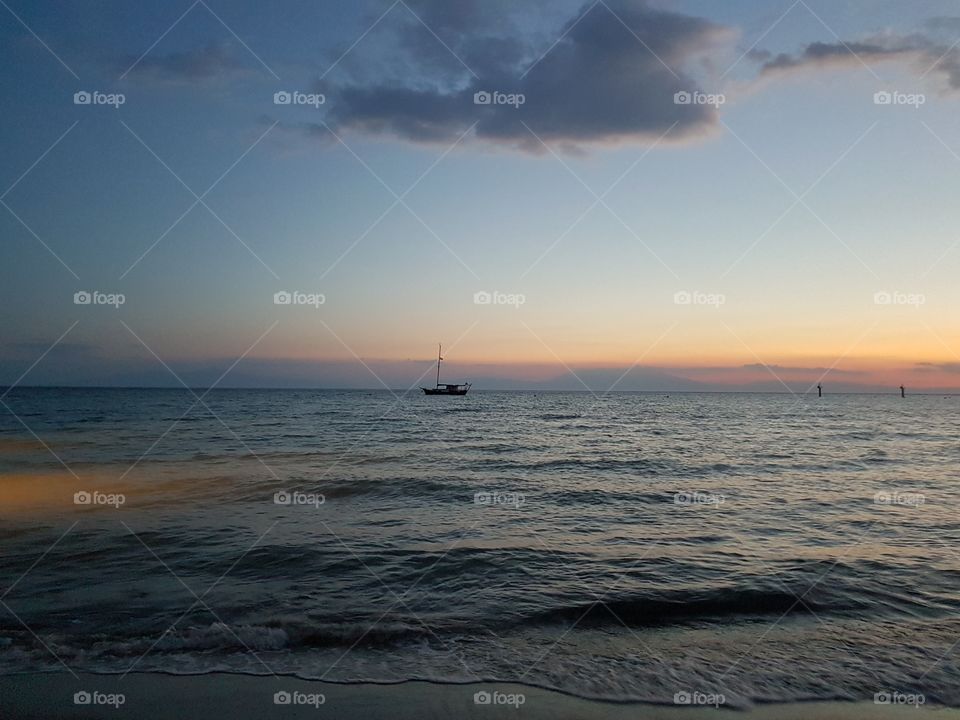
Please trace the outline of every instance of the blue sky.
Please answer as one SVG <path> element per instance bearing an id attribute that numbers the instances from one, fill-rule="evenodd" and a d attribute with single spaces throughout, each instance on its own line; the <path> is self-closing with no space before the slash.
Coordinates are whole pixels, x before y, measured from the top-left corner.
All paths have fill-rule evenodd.
<path id="1" fill-rule="evenodd" d="M 4 178 L 0 179 L 0 262 L 4 268 L 0 383 L 50 384 L 208 384 L 243 357 L 221 384 L 408 387 L 428 367 L 437 341 L 450 345 L 448 372 L 496 386 L 608 386 L 631 367 L 618 388 L 808 387 L 824 375 L 837 386 L 875 388 L 900 380 L 937 389 L 955 386 L 960 334 L 954 315 L 960 133 L 955 122 L 960 94 L 960 13 L 948 2 L 603 2 L 427 2 L 219 3 L 209 0 L 148 7 L 119 3 L 10 3 L 1 13 Z M 525 94 L 522 107 L 474 105 L 477 90 Z M 322 293 L 321 307 L 275 305 L 274 292 Z M 121 307 L 74 304 L 77 291 L 124 294 Z M 278 91 L 325 94 L 319 107 L 274 104 Z M 121 106 L 73 104 L 77 91 L 123 94 Z M 675 91 L 724 95 L 719 107 L 675 104 Z M 520 304 L 476 304 L 474 294 L 483 291 L 524 298 Z M 875 104 L 879 91 L 897 92 L 903 103 Z M 677 293 L 722 301 L 677 303 Z"/>

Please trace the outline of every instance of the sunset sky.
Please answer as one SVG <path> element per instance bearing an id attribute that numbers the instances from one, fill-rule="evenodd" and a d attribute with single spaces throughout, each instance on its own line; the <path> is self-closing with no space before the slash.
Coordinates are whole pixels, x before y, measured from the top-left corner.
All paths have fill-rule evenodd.
<path id="1" fill-rule="evenodd" d="M 596 2 L 477 0 L 452 6 L 440 0 L 281 2 L 60 3 L 58 12 L 19 0 L 0 7 L 0 60 L 11 69 L 2 80 L 0 384 L 190 385 L 407 388 L 428 372 L 443 341 L 449 381 L 474 380 L 477 388 L 805 390 L 818 382 L 843 389 L 960 388 L 960 202 L 960 9 L 950 0 L 743 2 L 604 0 Z M 323 295 L 322 305 L 275 304 L 277 292 Z M 75 303 L 77 292 L 123 295 L 122 305 Z M 478 91 L 523 96 L 523 104 L 476 104 Z M 281 92 L 324 98 L 312 104 L 277 104 Z M 93 93 L 91 104 L 75 104 L 77 92 Z"/>

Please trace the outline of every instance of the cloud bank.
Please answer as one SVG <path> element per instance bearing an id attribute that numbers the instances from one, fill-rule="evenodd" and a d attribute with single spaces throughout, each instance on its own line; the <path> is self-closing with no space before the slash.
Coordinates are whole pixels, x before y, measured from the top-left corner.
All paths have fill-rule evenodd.
<path id="1" fill-rule="evenodd" d="M 954 90 L 960 89 L 960 52 L 955 45 L 941 42 L 932 37 L 920 33 L 906 36 L 893 36 L 864 41 L 812 42 L 795 54 L 781 53 L 774 56 L 768 52 L 754 52 L 750 55 L 761 62 L 760 76 L 769 76 L 794 71 L 816 71 L 833 68 L 870 66 L 878 62 L 900 61 L 908 63 L 921 77 L 930 74 L 938 75 L 944 79 L 949 89 Z"/>
<path id="2" fill-rule="evenodd" d="M 326 121 L 335 131 L 343 129 L 394 136 L 417 142 L 449 142 L 475 125 L 475 137 L 535 151 L 543 150 L 539 140 L 568 146 L 654 140 L 668 133 L 671 140 L 703 135 L 717 126 L 718 117 L 716 105 L 675 102 L 675 94 L 704 92 L 685 70 L 710 46 L 730 39 L 730 30 L 700 18 L 653 8 L 638 0 L 610 0 L 605 3 L 583 5 L 565 21 L 555 37 L 545 39 L 515 26 L 498 27 L 476 1 L 459 4 L 456 13 L 444 2 L 412 2 L 414 33 L 404 33 L 400 59 L 404 72 L 393 72 L 386 81 L 380 71 L 367 78 L 354 66 L 346 82 L 327 80 L 318 88 L 328 96 L 329 113 Z"/>

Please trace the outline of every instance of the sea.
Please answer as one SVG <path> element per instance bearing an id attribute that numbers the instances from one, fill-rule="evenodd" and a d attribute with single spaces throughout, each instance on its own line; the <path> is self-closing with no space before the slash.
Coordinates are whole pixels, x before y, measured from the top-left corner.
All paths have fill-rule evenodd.
<path id="1" fill-rule="evenodd" d="M 960 706 L 960 397 L 936 395 L 815 395 L 712 393 L 471 392 L 465 397 L 433 397 L 384 391 L 14 388 L 0 403 L 0 671 L 288 675 L 334 682 L 522 683 L 601 700 L 670 703 L 717 697 L 732 708 L 776 701 L 921 697 L 924 702 Z"/>

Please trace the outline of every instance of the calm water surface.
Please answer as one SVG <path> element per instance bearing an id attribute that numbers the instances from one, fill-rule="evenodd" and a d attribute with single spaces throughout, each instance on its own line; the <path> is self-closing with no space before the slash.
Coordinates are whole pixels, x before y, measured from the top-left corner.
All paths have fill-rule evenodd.
<path id="1" fill-rule="evenodd" d="M 3 400 L 22 421 L 0 408 L 0 556 L 0 671 L 53 670 L 286 673 L 329 680 L 521 681 L 590 697 L 671 702 L 676 692 L 720 692 L 734 705 L 767 700 L 867 698 L 885 690 L 926 693 L 928 700 L 960 705 L 955 643 L 960 641 L 960 398 L 833 395 L 822 398 L 767 394 L 473 393 L 464 398 L 395 397 L 387 392 L 213 390 L 201 400 L 185 391 L 16 389 Z M 77 492 L 98 493 L 90 504 L 74 504 Z"/>

